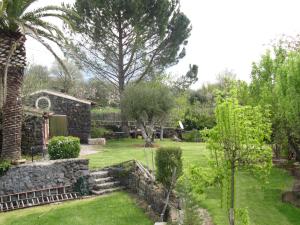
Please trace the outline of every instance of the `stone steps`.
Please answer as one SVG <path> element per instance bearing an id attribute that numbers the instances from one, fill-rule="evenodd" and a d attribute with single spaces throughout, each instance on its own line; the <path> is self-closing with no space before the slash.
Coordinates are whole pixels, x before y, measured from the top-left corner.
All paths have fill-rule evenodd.
<path id="1" fill-rule="evenodd" d="M 90 175 L 93 180 L 94 178 L 94 184 L 93 189 L 91 192 L 96 195 L 102 195 L 110 193 L 124 189 L 124 187 L 120 186 L 120 182 L 119 181 L 115 181 L 113 177 L 109 176 L 109 172 L 104 170 L 100 171 L 92 172 Z"/>
<path id="2" fill-rule="evenodd" d="M 109 176 L 109 175 L 108 171 L 98 171 L 90 173 L 90 176 L 95 179 L 104 178 L 110 177 Z"/>
<path id="3" fill-rule="evenodd" d="M 102 190 L 118 187 L 120 184 L 120 182 L 116 181 L 112 182 L 108 182 L 100 184 L 98 184 L 94 185 L 94 190 Z"/>
<path id="4" fill-rule="evenodd" d="M 115 187 L 117 188 L 112 188 L 101 190 L 96 191 L 98 190 L 92 190 L 92 193 L 96 195 L 103 195 L 111 193 L 117 191 L 123 190 L 125 188 L 123 187 Z"/>
<path id="5" fill-rule="evenodd" d="M 96 185 L 97 184 L 103 184 L 103 183 L 112 181 L 115 179 L 112 177 L 104 177 L 106 178 L 102 178 L 94 179 Z"/>

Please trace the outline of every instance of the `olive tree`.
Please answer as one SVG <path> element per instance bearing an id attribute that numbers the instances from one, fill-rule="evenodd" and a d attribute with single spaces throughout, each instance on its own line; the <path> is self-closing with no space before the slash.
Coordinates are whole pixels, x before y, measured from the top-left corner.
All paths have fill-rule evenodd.
<path id="1" fill-rule="evenodd" d="M 141 129 L 142 135 L 146 142 L 146 146 L 152 146 L 152 138 L 154 134 L 154 126 L 157 124 L 169 113 L 173 106 L 173 98 L 170 91 L 168 87 L 160 83 L 156 82 L 143 82 L 137 85 L 132 85 L 125 89 L 123 98 L 121 100 L 121 106 L 124 111 L 129 118 L 136 120 L 139 128 Z"/>

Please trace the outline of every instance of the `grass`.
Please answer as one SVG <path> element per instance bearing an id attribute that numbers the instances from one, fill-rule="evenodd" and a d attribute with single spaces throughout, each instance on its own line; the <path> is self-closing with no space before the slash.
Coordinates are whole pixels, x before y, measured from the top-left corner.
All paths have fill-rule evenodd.
<path id="1" fill-rule="evenodd" d="M 281 202 L 281 196 L 282 192 L 291 188 L 293 183 L 293 178 L 284 170 L 273 168 L 266 185 L 249 174 L 240 172 L 237 176 L 237 190 L 236 203 L 237 207 L 247 207 L 250 215 L 251 225 L 300 225 L 300 209 Z M 90 164 L 91 168 L 98 168 L 103 167 L 132 159 L 136 159 L 146 163 L 144 149 L 138 146 L 143 144 L 142 140 L 125 140 L 111 141 L 96 154 L 85 156 L 90 159 Z M 201 143 L 176 143 L 166 140 L 157 144 L 161 146 L 180 146 L 183 150 L 183 163 L 185 168 L 191 164 L 197 164 L 203 166 L 207 166 L 209 156 L 209 152 L 206 148 L 205 144 Z M 213 187 L 207 191 L 207 198 L 200 203 L 203 207 L 207 208 L 212 215 L 216 225 L 228 225 L 225 210 L 220 208 L 220 191 Z M 147 149 L 148 162 L 151 164 L 152 150 Z"/>
<path id="2" fill-rule="evenodd" d="M 153 225 L 153 222 L 145 216 L 144 212 L 136 206 L 134 201 L 126 193 L 117 193 L 107 196 L 77 201 L 67 202 L 60 205 L 51 205 L 27 209 L 0 214 L 0 224 L 11 225 Z"/>
<path id="3" fill-rule="evenodd" d="M 146 148 L 144 152 L 144 147 L 139 147 L 143 145 L 143 141 L 139 139 L 121 139 L 119 140 L 108 141 L 108 144 L 99 150 L 99 153 L 85 156 L 84 157 L 90 159 L 90 168 L 94 169 L 97 168 L 101 168 L 126 161 L 135 159 L 147 164 L 145 157 L 145 152 L 146 152 L 148 163 L 151 164 L 152 158 L 152 149 Z M 177 144 L 181 146 L 184 150 L 183 155 L 184 162 L 186 165 L 190 163 L 197 163 L 203 165 L 207 163 L 208 156 L 207 151 L 204 144 L 200 143 L 176 143 L 169 141 L 157 142 L 161 146 L 171 146 Z"/>

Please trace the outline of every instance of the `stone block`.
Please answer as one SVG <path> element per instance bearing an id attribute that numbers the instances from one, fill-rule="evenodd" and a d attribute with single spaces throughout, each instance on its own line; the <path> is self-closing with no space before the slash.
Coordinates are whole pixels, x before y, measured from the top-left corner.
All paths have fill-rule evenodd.
<path id="1" fill-rule="evenodd" d="M 88 139 L 88 144 L 91 145 L 106 145 L 106 139 L 104 138 L 90 138 L 92 139 Z"/>

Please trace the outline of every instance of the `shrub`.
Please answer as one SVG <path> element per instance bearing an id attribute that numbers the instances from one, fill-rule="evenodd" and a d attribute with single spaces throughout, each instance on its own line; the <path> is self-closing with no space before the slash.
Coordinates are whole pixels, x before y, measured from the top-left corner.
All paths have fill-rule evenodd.
<path id="1" fill-rule="evenodd" d="M 76 158 L 79 156 L 80 148 L 80 142 L 79 138 L 75 137 L 67 137 L 59 136 L 53 138 L 49 141 L 48 150 L 49 155 L 51 160 L 60 159 Z"/>
<path id="2" fill-rule="evenodd" d="M 181 148 L 175 147 L 164 147 L 158 149 L 156 155 L 155 159 L 156 167 L 156 177 L 157 181 L 161 182 L 166 188 L 169 188 L 172 182 L 172 177 L 174 168 L 176 167 L 176 178 L 175 182 L 182 174 L 182 152 Z"/>
<path id="3" fill-rule="evenodd" d="M 182 137 L 184 141 L 191 142 L 199 142 L 201 140 L 200 131 L 196 130 L 191 130 L 193 131 L 188 131 L 182 134 Z"/>
<path id="4" fill-rule="evenodd" d="M 10 163 L 8 161 L 4 160 L 5 161 L 0 161 L 0 176 L 3 176 L 10 167 Z"/>
<path id="5" fill-rule="evenodd" d="M 108 133 L 109 135 L 110 131 L 104 128 L 100 127 L 101 128 L 93 127 L 91 130 L 91 138 L 96 138 L 105 137 Z"/>

